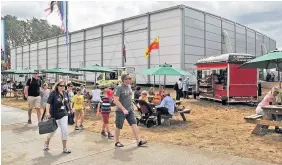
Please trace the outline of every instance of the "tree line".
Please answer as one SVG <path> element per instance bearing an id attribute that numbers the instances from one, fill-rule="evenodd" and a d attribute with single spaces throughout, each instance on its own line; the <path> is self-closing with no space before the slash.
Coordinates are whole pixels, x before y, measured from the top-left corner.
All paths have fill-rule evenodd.
<path id="1" fill-rule="evenodd" d="M 34 18 L 25 20 L 20 20 L 15 16 L 9 15 L 5 15 L 4 18 L 6 24 L 5 27 L 5 34 L 6 40 L 5 47 L 6 45 L 6 50 L 5 54 L 6 54 L 8 58 L 8 62 L 10 63 L 10 50 L 15 47 L 38 41 L 38 40 L 42 40 L 53 37 L 63 34 L 61 28 L 55 25 L 50 25 L 46 20 Z M 2 59 L 2 68 L 3 66 L 3 57 Z"/>

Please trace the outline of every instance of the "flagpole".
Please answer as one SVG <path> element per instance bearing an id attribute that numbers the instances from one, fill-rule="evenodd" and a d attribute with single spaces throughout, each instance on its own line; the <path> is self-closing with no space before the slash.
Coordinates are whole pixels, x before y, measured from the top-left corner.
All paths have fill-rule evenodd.
<path id="1" fill-rule="evenodd" d="M 157 36 L 158 40 L 159 47 L 158 51 L 159 61 L 159 66 L 160 64 L 160 40 L 159 36 Z M 160 76 L 159 74 L 159 89 L 161 87 Z"/>
<path id="2" fill-rule="evenodd" d="M 66 28 L 65 26 L 66 30 L 66 34 L 67 36 L 66 38 L 67 42 L 66 40 L 67 44 L 67 70 L 70 70 L 69 57 L 69 50 L 70 52 L 69 47 L 69 38 L 68 34 L 69 36 L 68 29 L 68 1 L 65 2 L 66 4 L 65 8 L 66 6 L 66 14 L 65 12 L 66 16 Z M 69 81 L 69 75 L 67 75 L 67 84 Z"/>

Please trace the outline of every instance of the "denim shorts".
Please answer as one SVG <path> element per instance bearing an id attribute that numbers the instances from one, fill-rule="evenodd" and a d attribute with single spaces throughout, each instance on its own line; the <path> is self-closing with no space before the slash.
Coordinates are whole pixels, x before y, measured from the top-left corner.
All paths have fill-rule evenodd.
<path id="1" fill-rule="evenodd" d="M 137 123 L 134 112 L 132 110 L 128 111 L 128 114 L 126 115 L 121 111 L 116 111 L 116 127 L 120 129 L 124 128 L 123 127 L 124 121 L 126 119 L 130 126 L 133 124 L 137 124 Z"/>

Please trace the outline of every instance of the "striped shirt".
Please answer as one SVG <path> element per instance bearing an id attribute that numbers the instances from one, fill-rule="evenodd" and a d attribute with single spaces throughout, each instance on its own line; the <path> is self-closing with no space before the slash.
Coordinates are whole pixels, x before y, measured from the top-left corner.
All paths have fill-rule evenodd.
<path id="1" fill-rule="evenodd" d="M 105 96 L 102 100 L 101 109 L 101 113 L 110 113 L 111 111 L 111 106 L 110 99 L 106 97 Z"/>

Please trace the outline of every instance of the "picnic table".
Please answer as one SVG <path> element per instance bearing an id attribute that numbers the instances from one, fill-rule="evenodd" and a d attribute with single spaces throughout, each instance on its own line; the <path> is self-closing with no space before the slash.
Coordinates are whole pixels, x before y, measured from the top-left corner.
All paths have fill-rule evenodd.
<path id="1" fill-rule="evenodd" d="M 282 117 L 282 105 L 270 105 L 262 107 L 263 111 L 265 115 L 264 116 L 256 114 L 248 116 L 245 116 L 244 119 L 249 123 L 256 124 L 256 126 L 252 132 L 252 134 L 259 134 L 259 132 L 263 125 L 266 129 L 267 128 L 270 126 L 277 126 L 282 127 L 282 120 L 275 120 L 277 121 L 270 120 L 266 117 L 274 115 L 281 115 Z"/>

